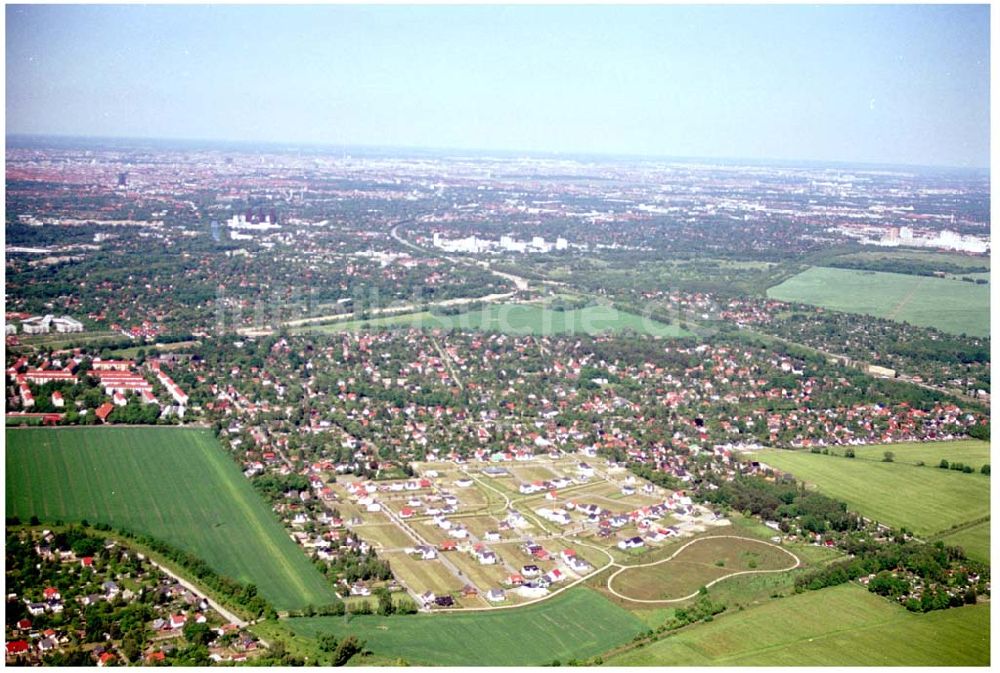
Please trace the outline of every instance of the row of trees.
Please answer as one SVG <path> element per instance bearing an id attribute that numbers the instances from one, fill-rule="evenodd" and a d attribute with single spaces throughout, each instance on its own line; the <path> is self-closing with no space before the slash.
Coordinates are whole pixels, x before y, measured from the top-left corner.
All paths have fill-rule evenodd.
<path id="1" fill-rule="evenodd" d="M 244 584 L 236 580 L 220 575 L 203 560 L 193 554 L 179 549 L 163 541 L 144 534 L 136 534 L 127 529 L 119 531 L 127 538 L 132 539 L 181 566 L 188 573 L 227 601 L 238 606 L 254 617 L 277 618 L 277 613 L 273 606 L 262 596 L 258 594 L 256 584 Z"/>

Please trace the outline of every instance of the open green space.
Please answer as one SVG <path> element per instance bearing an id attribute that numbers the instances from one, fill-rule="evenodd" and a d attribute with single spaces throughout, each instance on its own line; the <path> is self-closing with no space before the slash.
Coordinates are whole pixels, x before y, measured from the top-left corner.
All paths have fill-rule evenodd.
<path id="1" fill-rule="evenodd" d="M 647 666 L 651 665 L 694 666 L 722 665 L 727 666 L 940 666 L 985 666 L 989 664 L 990 622 L 989 603 L 921 614 L 912 613 L 889 601 L 852 584 L 792 596 L 738 612 L 726 612 L 711 622 L 690 627 L 650 645 L 625 652 L 606 661 L 610 666 Z"/>
<path id="2" fill-rule="evenodd" d="M 42 418 L 37 416 L 13 416 L 9 415 L 5 417 L 5 425 L 10 426 L 37 426 L 42 425 Z"/>
<path id="3" fill-rule="evenodd" d="M 582 659 L 596 655 L 627 642 L 646 627 L 639 619 L 587 588 L 576 587 L 541 603 L 522 608 L 478 612 L 384 617 L 376 616 L 355 616 L 346 623 L 344 617 L 318 617 L 290 619 L 283 623 L 296 635 L 315 638 L 324 633 L 352 634 L 366 641 L 366 647 L 378 656 L 392 658 L 401 657 L 411 664 L 458 666 L 510 666 L 547 664 L 554 660 Z"/>
<path id="4" fill-rule="evenodd" d="M 33 515 L 44 521 L 88 521 L 143 532 L 197 555 L 222 574 L 255 586 L 279 610 L 331 603 L 337 600 L 331 588 L 289 537 L 231 459 L 223 452 L 208 429 L 134 427 L 130 428 L 103 427 L 99 428 L 24 429 L 6 431 L 6 512 L 27 521 Z"/>
<path id="5" fill-rule="evenodd" d="M 990 562 L 990 521 L 988 520 L 969 527 L 965 527 L 953 533 L 938 538 L 948 545 L 961 547 L 969 558 L 988 563 Z"/>
<path id="6" fill-rule="evenodd" d="M 929 465 L 923 467 L 908 464 L 877 462 L 799 451 L 769 449 L 754 453 L 755 458 L 798 479 L 814 485 L 829 496 L 845 501 L 851 509 L 879 522 L 898 527 L 905 527 L 919 535 L 926 535 L 990 515 L 990 490 L 989 477 L 977 473 L 966 474 Z"/>
<path id="7" fill-rule="evenodd" d="M 989 286 L 965 282 L 956 279 L 821 267 L 813 267 L 767 290 L 768 296 L 778 300 L 816 305 L 839 311 L 868 315 L 921 326 L 934 327 L 949 333 L 988 336 L 990 332 L 989 317 Z"/>
<path id="8" fill-rule="evenodd" d="M 974 467 L 978 471 L 983 465 L 990 463 L 990 442 L 978 440 L 960 440 L 958 441 L 926 442 L 911 442 L 882 445 L 873 445 L 854 447 L 856 459 L 883 461 L 886 450 L 892 452 L 894 462 L 901 463 L 916 464 L 920 462 L 930 466 L 937 466 L 943 458 L 951 463 L 957 462 Z"/>
<path id="9" fill-rule="evenodd" d="M 740 572 L 789 569 L 796 563 L 790 556 L 774 546 L 763 542 L 725 537 L 707 536 L 683 548 L 675 557 L 656 564 L 642 567 L 629 568 L 614 576 L 610 586 L 622 595 L 640 600 L 678 599 L 697 592 L 700 587 L 720 578 Z"/>
<path id="10" fill-rule="evenodd" d="M 377 317 L 366 320 L 352 320 L 301 328 L 301 332 L 324 333 L 395 327 L 413 327 L 431 329 L 459 329 L 503 332 L 513 334 L 594 334 L 613 331 L 631 330 L 638 333 L 667 337 L 687 336 L 688 332 L 675 325 L 667 325 L 645 317 L 606 306 L 593 306 L 563 311 L 548 309 L 537 304 L 490 304 L 482 308 L 453 315 L 439 315 L 423 312 Z"/>
<path id="11" fill-rule="evenodd" d="M 884 260 L 906 262 L 916 262 L 931 265 L 935 264 L 968 268 L 990 267 L 990 256 L 972 255 L 924 250 L 899 248 L 899 249 L 866 250 L 838 256 L 837 260 L 846 260 L 879 261 Z"/>

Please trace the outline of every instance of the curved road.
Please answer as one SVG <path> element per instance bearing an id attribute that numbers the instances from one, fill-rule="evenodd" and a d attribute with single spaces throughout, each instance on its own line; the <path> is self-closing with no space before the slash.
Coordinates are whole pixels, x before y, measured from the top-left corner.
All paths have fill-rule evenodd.
<path id="1" fill-rule="evenodd" d="M 620 569 L 608 577 L 606 589 L 619 598 L 633 602 L 653 604 L 666 604 L 686 601 L 698 595 L 698 590 L 684 597 L 669 599 L 636 599 L 622 594 L 613 589 L 611 585 L 612 581 L 616 576 L 629 569 L 653 566 L 669 562 L 688 547 L 700 541 L 719 539 L 735 539 L 755 542 L 776 548 L 788 555 L 795 561 L 794 565 L 783 569 L 765 570 L 753 570 L 731 573 L 713 580 L 704 586 L 708 588 L 723 580 L 741 575 L 783 572 L 794 570 L 801 565 L 801 561 L 795 554 L 784 548 L 769 542 L 741 536 L 729 535 L 717 535 L 695 539 L 685 544 L 670 556 L 661 560 L 644 564 L 623 566 L 619 563 Z"/>

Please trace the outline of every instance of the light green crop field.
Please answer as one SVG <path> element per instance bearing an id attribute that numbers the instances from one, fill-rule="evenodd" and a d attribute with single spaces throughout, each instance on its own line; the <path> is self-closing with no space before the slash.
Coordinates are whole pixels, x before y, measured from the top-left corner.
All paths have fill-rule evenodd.
<path id="1" fill-rule="evenodd" d="M 605 663 L 611 666 L 896 666 L 989 666 L 990 605 L 984 604 L 920 614 L 912 613 L 855 585 L 843 585 L 792 596 L 739 612 L 724 613 L 712 622 L 694 626 L 652 644 L 608 659 Z"/>
<path id="2" fill-rule="evenodd" d="M 883 523 L 898 527 L 903 526 L 921 536 L 942 531 L 955 525 L 988 516 L 990 512 L 990 478 L 980 474 L 965 474 L 928 465 L 921 467 L 908 464 L 875 462 L 796 451 L 769 449 L 754 454 L 757 459 L 775 468 L 792 474 L 798 479 L 815 485 L 827 495 L 845 501 L 852 510 Z"/>
<path id="3" fill-rule="evenodd" d="M 959 441 L 927 442 L 910 442 L 882 445 L 873 445 L 854 447 L 857 459 L 883 461 L 885 451 L 890 451 L 894 454 L 893 461 L 899 463 L 915 464 L 922 461 L 929 466 L 937 466 L 943 458 L 951 463 L 957 462 L 972 466 L 978 471 L 981 466 L 990 462 L 990 443 L 978 440 L 961 440 Z M 844 452 L 840 449 L 835 449 L 839 454 Z"/>
<path id="4" fill-rule="evenodd" d="M 582 659 L 600 654 L 630 640 L 646 627 L 639 619 L 587 588 L 576 587 L 539 604 L 515 609 L 477 612 L 384 617 L 374 616 L 354 616 L 346 625 L 343 617 L 292 618 L 283 623 L 297 635 L 315 638 L 324 633 L 352 634 L 366 641 L 366 648 L 381 657 L 396 658 L 401 657 L 411 664 L 458 666 L 498 666 L 543 665 L 558 659 L 564 663 L 571 658 Z"/>
<path id="5" fill-rule="evenodd" d="M 565 311 L 557 311 L 530 304 L 490 304 L 483 308 L 449 316 L 437 315 L 426 312 L 377 317 L 367 320 L 352 320 L 311 327 L 300 328 L 301 332 L 330 332 L 353 331 L 369 326 L 374 329 L 396 327 L 413 327 L 433 329 L 461 329 L 504 332 L 517 335 L 576 334 L 592 334 L 629 329 L 638 333 L 667 337 L 686 336 L 690 334 L 676 325 L 668 325 L 611 307 L 595 306 Z"/>
<path id="6" fill-rule="evenodd" d="M 210 431 L 197 429 L 100 427 L 96 428 L 23 429 L 6 431 L 6 512 L 27 521 L 33 514 L 44 522 L 53 520 L 100 522 L 145 533 L 199 556 L 221 574 L 255 586 L 279 610 L 332 603 L 337 599 L 328 584 L 289 537 L 232 460 L 222 451 Z"/>
<path id="7" fill-rule="evenodd" d="M 780 300 L 816 305 L 839 311 L 869 315 L 917 325 L 935 327 L 948 333 L 984 336 L 990 335 L 989 286 L 970 283 L 955 279 L 819 267 L 813 267 L 766 291 L 769 297 Z"/>
<path id="8" fill-rule="evenodd" d="M 990 563 L 990 521 L 988 520 L 939 538 L 946 544 L 961 547 L 969 558 Z"/>
<path id="9" fill-rule="evenodd" d="M 869 250 L 838 256 L 838 260 L 873 260 L 912 261 L 932 264 L 937 263 L 947 264 L 969 268 L 990 267 L 990 256 L 972 256 L 960 253 L 953 253 L 913 249 L 900 249 Z"/>

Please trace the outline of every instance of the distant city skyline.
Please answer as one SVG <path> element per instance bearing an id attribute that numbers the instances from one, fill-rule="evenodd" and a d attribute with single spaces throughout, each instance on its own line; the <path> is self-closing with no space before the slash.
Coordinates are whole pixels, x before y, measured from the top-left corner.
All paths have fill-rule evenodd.
<path id="1" fill-rule="evenodd" d="M 8 5 L 6 9 L 6 134 L 92 136 L 545 153 L 973 167 L 989 167 L 989 5 L 800 6 L 254 6 Z"/>

